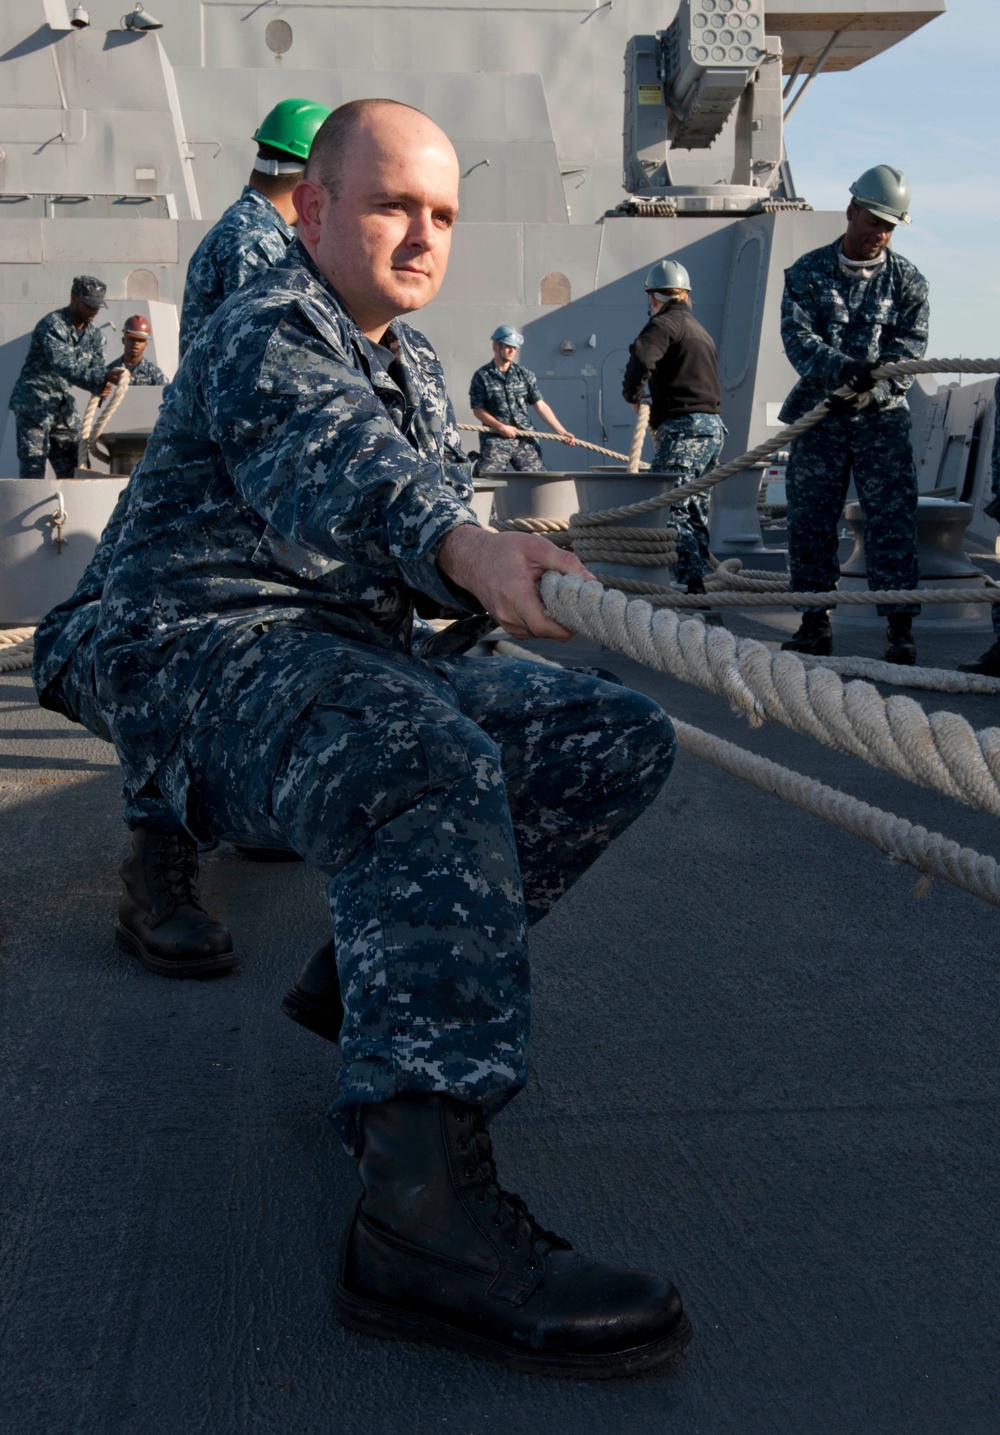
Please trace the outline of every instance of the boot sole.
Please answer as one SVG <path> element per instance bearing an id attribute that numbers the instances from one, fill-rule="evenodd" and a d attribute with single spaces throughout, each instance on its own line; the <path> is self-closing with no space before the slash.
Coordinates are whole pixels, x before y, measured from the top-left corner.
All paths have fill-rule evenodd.
<path id="1" fill-rule="evenodd" d="M 158 975 L 180 978 L 195 978 L 228 972 L 238 966 L 240 957 L 232 951 L 208 957 L 183 960 L 171 960 L 157 956 L 146 949 L 138 938 L 119 923 L 116 927 L 114 940 L 118 949 L 137 958 L 146 970 Z"/>
<path id="2" fill-rule="evenodd" d="M 336 1316 L 343 1325 L 361 1333 L 405 1341 L 427 1343 L 493 1362 L 524 1373 L 547 1376 L 594 1380 L 636 1376 L 658 1369 L 678 1359 L 692 1338 L 692 1327 L 684 1314 L 670 1332 L 657 1340 L 638 1347 L 609 1354 L 563 1354 L 516 1349 L 461 1330 L 428 1316 L 421 1316 L 353 1295 L 336 1280 L 333 1301 Z"/>
<path id="3" fill-rule="evenodd" d="M 293 987 L 285 995 L 281 1002 L 281 1010 L 296 1023 L 322 1038 L 335 1044 L 339 1041 L 340 1029 L 343 1019 L 343 1010 L 341 1014 L 340 1021 L 335 1028 L 326 1005 Z"/>

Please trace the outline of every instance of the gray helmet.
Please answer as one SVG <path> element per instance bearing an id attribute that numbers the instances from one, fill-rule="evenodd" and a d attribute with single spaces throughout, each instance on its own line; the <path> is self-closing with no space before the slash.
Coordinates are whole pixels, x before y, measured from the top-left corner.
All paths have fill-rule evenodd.
<path id="1" fill-rule="evenodd" d="M 490 337 L 492 342 L 498 342 L 514 348 L 521 348 L 524 343 L 524 337 L 517 329 L 510 325 L 501 325 L 493 331 Z"/>
<path id="2" fill-rule="evenodd" d="M 645 289 L 647 293 L 674 289 L 691 290 L 690 278 L 685 267 L 677 261 L 669 259 L 662 259 L 653 265 L 646 276 Z"/>
<path id="3" fill-rule="evenodd" d="M 853 200 L 878 218 L 893 225 L 900 223 L 910 224 L 911 220 L 907 211 L 910 200 L 910 187 L 903 173 L 899 170 L 887 165 L 879 164 L 865 171 L 850 188 Z"/>

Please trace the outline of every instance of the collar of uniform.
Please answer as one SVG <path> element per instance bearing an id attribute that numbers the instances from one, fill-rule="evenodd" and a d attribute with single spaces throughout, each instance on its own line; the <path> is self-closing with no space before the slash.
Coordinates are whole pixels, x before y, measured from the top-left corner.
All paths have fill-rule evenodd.
<path id="1" fill-rule="evenodd" d="M 294 238 L 279 267 L 304 268 L 334 302 L 343 321 L 349 342 L 361 359 L 373 388 L 381 388 L 401 393 L 400 387 L 388 372 L 378 353 L 379 348 L 391 351 L 409 372 L 413 372 L 416 361 L 405 327 L 399 320 L 393 321 L 386 333 L 391 339 L 391 343 L 377 346 L 370 342 L 356 324 L 338 292 L 317 266 L 300 240 Z"/>
<path id="2" fill-rule="evenodd" d="M 269 223 L 281 233 L 289 244 L 295 239 L 295 231 L 285 220 L 273 204 L 261 192 L 245 184 L 239 201 L 240 205 L 248 205 L 258 208 Z"/>

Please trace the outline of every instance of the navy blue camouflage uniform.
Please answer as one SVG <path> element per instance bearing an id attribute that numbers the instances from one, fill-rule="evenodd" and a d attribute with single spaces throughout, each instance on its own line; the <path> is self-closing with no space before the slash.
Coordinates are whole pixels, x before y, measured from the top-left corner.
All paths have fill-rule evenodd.
<path id="1" fill-rule="evenodd" d="M 623 398 L 636 404 L 647 383 L 651 398 L 650 424 L 655 430 L 654 457 L 649 471 L 672 474 L 679 485 L 701 477 L 716 465 L 723 447 L 726 431 L 719 413 L 721 398 L 716 349 L 712 338 L 692 313 L 689 302 L 674 299 L 666 302 L 650 319 L 630 347 L 630 359 L 623 378 Z M 685 583 L 702 577 L 711 567 L 709 539 L 709 494 L 691 495 L 670 507 L 670 516 L 678 531 L 675 577 Z"/>
<path id="2" fill-rule="evenodd" d="M 445 1091 L 496 1110 L 525 1083 L 530 989 L 525 925 L 540 916 L 656 795 L 674 759 L 673 727 L 656 703 L 598 678 L 524 662 L 415 653 L 411 640 L 414 612 L 478 615 L 478 604 L 446 581 L 435 564 L 439 545 L 455 526 L 473 522 L 471 483 L 439 363 L 423 335 L 397 321 L 380 347 L 367 342 L 298 242 L 271 272 L 228 300 L 186 353 L 134 478 L 122 534 L 105 587 L 96 647 L 98 693 L 134 793 L 152 778 L 198 839 L 244 833 L 284 842 L 326 874 L 344 1008 L 339 1092 L 331 1115 L 347 1145 L 356 1149 L 356 1107 L 406 1092 Z"/>
<path id="3" fill-rule="evenodd" d="M 492 361 L 474 372 L 470 385 L 470 408 L 484 410 L 501 422 L 525 430 L 535 429 L 528 409 L 543 397 L 533 372 L 513 362 L 504 373 Z M 510 470 L 522 472 L 542 472 L 545 468 L 537 440 L 529 438 L 506 439 L 499 435 L 484 434 L 480 436 L 480 456 L 474 472 L 479 475 Z"/>
<path id="4" fill-rule="evenodd" d="M 108 366 L 112 368 L 126 368 L 130 376 L 130 384 L 144 386 L 165 385 L 168 381 L 160 368 L 150 360 L 144 357 L 134 366 L 127 365 L 123 353 Z"/>
<path id="5" fill-rule="evenodd" d="M 71 597 L 48 613 L 34 635 L 34 678 L 41 705 L 80 723 L 97 736 L 111 741 L 107 726 L 96 704 L 92 646 L 105 579 L 119 538 L 128 499 L 128 487 L 122 492 L 93 557 Z M 271 203 L 249 185 L 209 232 L 196 251 L 188 270 L 181 323 L 181 340 L 189 342 L 227 296 L 255 274 L 270 267 L 283 257 L 294 233 Z M 166 832 L 177 829 L 177 819 L 151 782 L 137 792 L 125 792 L 125 819 L 129 824 Z M 130 371 L 132 384 L 166 385 L 168 381 L 159 368 L 145 357 Z M 123 353 L 110 367 L 126 367 Z"/>
<path id="6" fill-rule="evenodd" d="M 81 422 L 71 385 L 100 394 L 106 385 L 105 341 L 102 332 L 89 322 L 79 330 L 74 326 L 69 306 L 46 315 L 33 329 L 27 356 L 11 394 L 9 408 L 15 413 L 17 450 L 20 478 L 44 478 L 46 458 L 50 459 L 57 478 L 73 477 L 78 462 Z"/>
<path id="7" fill-rule="evenodd" d="M 793 591 L 831 591 L 839 580 L 838 528 L 852 473 L 862 510 L 868 582 L 871 589 L 913 589 L 919 580 L 916 547 L 917 480 L 910 437 L 911 422 L 905 394 L 913 378 L 901 377 L 878 382 L 867 406 L 854 415 L 829 417 L 791 444 L 787 476 L 790 586 Z M 801 377 L 780 411 L 781 422 L 792 423 L 844 382 L 844 365 L 857 360 L 870 365 L 923 357 L 928 340 L 928 283 L 910 262 L 886 248 L 884 263 L 868 278 L 846 273 L 840 263 L 840 240 L 805 255 L 786 271 L 780 330 L 786 354 Z M 880 615 L 919 612 L 916 605 L 878 605 Z"/>
<path id="8" fill-rule="evenodd" d="M 279 262 L 295 233 L 265 195 L 247 185 L 239 197 L 224 213 L 195 250 L 187 270 L 180 323 L 179 350 L 182 356 L 201 327 L 218 308 L 226 297 L 240 288 L 254 276 Z"/>
<path id="9" fill-rule="evenodd" d="M 1000 379 L 998 379 L 994 391 L 994 428 L 991 453 L 991 488 L 993 497 L 985 507 L 984 512 L 1000 522 Z M 991 608 L 992 624 L 995 638 L 1000 639 L 1000 605 L 994 604 Z"/>

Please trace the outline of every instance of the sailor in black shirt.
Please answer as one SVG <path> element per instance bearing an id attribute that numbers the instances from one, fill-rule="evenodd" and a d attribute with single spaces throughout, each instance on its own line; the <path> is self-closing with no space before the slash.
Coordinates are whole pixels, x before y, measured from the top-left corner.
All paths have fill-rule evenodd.
<path id="1" fill-rule="evenodd" d="M 656 431 L 654 460 L 650 471 L 668 473 L 680 483 L 700 477 L 717 464 L 726 432 L 719 414 L 721 396 L 716 349 L 712 338 L 691 312 L 690 281 L 686 268 L 674 260 L 661 260 L 650 269 L 645 285 L 652 316 L 632 345 L 623 383 L 623 395 L 636 411 L 643 387 L 647 384 L 651 401 L 650 424 Z M 678 529 L 677 577 L 692 592 L 704 591 L 704 574 L 709 568 L 708 496 L 691 496 L 670 508 Z"/>

